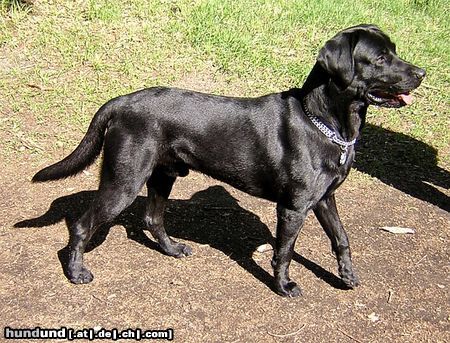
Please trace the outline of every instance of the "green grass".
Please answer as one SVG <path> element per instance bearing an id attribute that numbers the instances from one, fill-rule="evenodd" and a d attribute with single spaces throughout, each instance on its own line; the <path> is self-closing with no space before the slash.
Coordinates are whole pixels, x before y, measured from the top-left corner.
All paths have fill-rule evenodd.
<path id="1" fill-rule="evenodd" d="M 37 146 L 47 147 L 57 134 L 59 142 L 66 142 L 62 137 L 67 133 L 67 149 L 72 148 L 79 135 L 69 133 L 84 131 L 97 107 L 112 97 L 148 86 L 178 84 L 187 79 L 191 88 L 195 88 L 198 75 L 206 76 L 210 81 L 208 88 L 217 93 L 248 96 L 300 86 L 313 64 L 319 48 L 340 29 L 360 23 L 375 23 L 388 33 L 396 43 L 401 56 L 427 69 L 428 77 L 416 94 L 417 102 L 412 106 L 399 110 L 370 109 L 369 122 L 409 135 L 437 149 L 440 164 L 450 166 L 450 125 L 448 112 L 450 87 L 450 19 L 445 0 L 420 0 L 340 1 L 326 0 L 308 1 L 280 0 L 276 1 L 186 0 L 135 1 L 97 0 L 35 1 L 32 6 L 13 0 L 0 0 L 0 102 L 0 129 L 11 136 L 3 142 L 5 151 L 15 152 L 18 148 L 16 131 L 32 131 Z M 51 148 L 33 149 L 30 153 L 44 155 L 54 153 Z M 29 153 L 28 148 L 19 153 Z"/>

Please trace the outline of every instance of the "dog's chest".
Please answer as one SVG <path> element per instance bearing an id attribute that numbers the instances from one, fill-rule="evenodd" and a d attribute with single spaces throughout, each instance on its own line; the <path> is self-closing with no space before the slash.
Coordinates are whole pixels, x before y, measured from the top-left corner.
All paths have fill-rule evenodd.
<path id="1" fill-rule="evenodd" d="M 333 159 L 335 160 L 330 163 L 331 166 L 324 171 L 323 176 L 328 182 L 325 183 L 324 195 L 330 195 L 344 182 L 348 175 L 352 166 L 355 154 L 353 147 L 344 152 L 342 152 L 337 156 Z"/>
<path id="2" fill-rule="evenodd" d="M 341 157 L 338 151 L 328 154 L 317 154 L 314 159 L 307 163 L 301 160 L 293 161 L 291 168 L 290 179 L 288 183 L 291 190 L 290 194 L 291 200 L 295 203 L 299 203 L 305 201 L 309 202 L 312 207 L 324 197 L 332 194 L 345 180 L 349 173 L 354 157 L 354 150 L 352 146 L 347 152 L 347 155 L 343 164 L 341 164 Z"/>

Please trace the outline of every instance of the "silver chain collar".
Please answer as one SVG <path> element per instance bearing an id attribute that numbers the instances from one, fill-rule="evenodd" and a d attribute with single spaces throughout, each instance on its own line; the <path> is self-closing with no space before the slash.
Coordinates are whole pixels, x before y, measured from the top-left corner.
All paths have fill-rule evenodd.
<path id="1" fill-rule="evenodd" d="M 302 101 L 304 111 L 313 124 L 327 137 L 334 143 L 338 145 L 341 149 L 340 161 L 340 165 L 346 164 L 347 156 L 347 151 L 349 147 L 355 145 L 356 139 L 351 140 L 353 141 L 345 141 L 339 138 L 336 132 L 323 123 L 319 117 L 312 114 L 309 110 L 306 105 L 305 100 Z"/>

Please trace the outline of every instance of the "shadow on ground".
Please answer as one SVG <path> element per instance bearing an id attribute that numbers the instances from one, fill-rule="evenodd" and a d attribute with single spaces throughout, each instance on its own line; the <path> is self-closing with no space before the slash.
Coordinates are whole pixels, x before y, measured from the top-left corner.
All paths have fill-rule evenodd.
<path id="1" fill-rule="evenodd" d="M 273 237 L 267 226 L 260 221 L 259 217 L 239 206 L 238 201 L 234 198 L 221 186 L 214 186 L 196 193 L 188 200 L 170 200 L 166 212 L 165 221 L 168 234 L 173 237 L 208 245 L 221 251 L 263 283 L 273 290 L 272 276 L 255 262 L 252 256 L 258 246 L 267 243 L 273 244 Z M 45 227 L 65 220 L 69 228 L 84 212 L 94 198 L 96 191 L 85 191 L 56 199 L 50 206 L 47 212 L 39 217 L 15 223 L 15 228 L 38 227 Z M 141 218 L 145 204 L 145 198 L 141 196 L 111 224 L 103 227 L 96 232 L 89 245 L 87 251 L 91 251 L 103 243 L 113 225 L 121 225 L 125 227 L 128 238 L 133 240 L 153 250 L 161 251 L 158 245 L 145 234 L 143 230 L 144 224 Z M 346 289 L 339 278 L 308 259 L 295 253 L 293 259 L 335 288 Z M 67 258 L 67 246 L 58 253 L 64 272 L 66 272 Z"/>
<path id="2" fill-rule="evenodd" d="M 363 131 L 362 137 L 358 144 L 356 158 L 355 169 L 368 174 L 397 189 L 414 197 L 438 206 L 444 210 L 450 213 L 450 198 L 434 186 L 450 189 L 450 173 L 437 165 L 437 150 L 422 142 L 404 134 L 390 131 L 374 125 L 368 124 Z"/>

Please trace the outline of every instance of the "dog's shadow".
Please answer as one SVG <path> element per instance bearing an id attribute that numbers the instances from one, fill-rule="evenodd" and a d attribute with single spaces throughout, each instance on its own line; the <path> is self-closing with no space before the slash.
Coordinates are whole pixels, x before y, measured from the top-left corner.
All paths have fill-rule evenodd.
<path id="1" fill-rule="evenodd" d="M 448 190 L 450 186 L 450 173 L 437 165 L 437 152 L 435 148 L 404 134 L 391 131 L 375 125 L 367 124 L 364 129 L 357 147 L 355 168 L 377 178 L 383 182 L 407 194 L 435 205 L 450 213 L 450 198 L 435 186 Z"/>
<path id="2" fill-rule="evenodd" d="M 271 274 L 258 265 L 253 258 L 253 254 L 259 245 L 267 243 L 273 244 L 274 239 L 268 227 L 254 214 L 241 207 L 236 199 L 231 196 L 222 186 L 213 186 L 196 193 L 188 200 L 170 200 L 166 210 L 165 223 L 169 236 L 208 245 L 221 251 L 231 259 L 274 291 Z M 45 214 L 33 219 L 25 220 L 15 224 L 15 228 L 38 227 L 45 227 L 64 220 L 69 228 L 85 211 L 95 196 L 96 191 L 84 191 L 56 199 Z M 154 250 L 161 251 L 158 244 L 153 241 L 143 230 L 144 224 L 141 218 L 143 213 L 146 199 L 140 195 L 133 204 L 127 209 L 112 223 L 99 228 L 88 245 L 87 252 L 94 249 L 103 243 L 112 225 L 122 225 L 126 229 L 128 238 Z M 332 273 L 324 269 L 312 261 L 294 252 L 293 260 L 299 263 L 333 287 L 339 289 L 346 289 L 340 279 Z M 66 275 L 67 257 L 68 247 L 64 247 L 58 254 L 63 270 Z"/>
<path id="3" fill-rule="evenodd" d="M 252 257 L 257 246 L 268 242 L 273 244 L 272 234 L 265 224 L 260 221 L 259 217 L 239 206 L 238 201 L 234 198 L 221 186 L 215 186 L 196 193 L 188 200 L 170 200 L 165 216 L 167 232 L 173 237 L 208 245 L 221 251 L 262 282 L 273 290 L 272 276 L 255 262 Z M 434 148 L 406 135 L 389 131 L 380 127 L 368 124 L 365 128 L 358 147 L 355 166 L 357 170 L 367 173 L 396 188 L 417 198 L 431 203 L 445 210 L 450 211 L 449 197 L 434 186 L 448 189 L 450 185 L 450 173 L 437 166 L 437 154 Z M 56 199 L 51 205 L 47 212 L 39 217 L 17 223 L 14 227 L 45 227 L 64 220 L 69 228 L 86 210 L 95 195 L 95 191 L 85 191 Z M 135 202 L 112 223 L 98 230 L 90 242 L 87 251 L 94 249 L 104 241 L 112 225 L 118 224 L 125 227 L 129 238 L 151 249 L 161 251 L 158 245 L 144 233 L 142 215 L 145 204 L 145 197 L 138 197 Z M 341 289 L 345 288 L 338 277 L 295 252 L 293 260 L 299 263 L 332 286 Z M 64 272 L 67 264 L 67 246 L 58 253 Z"/>

